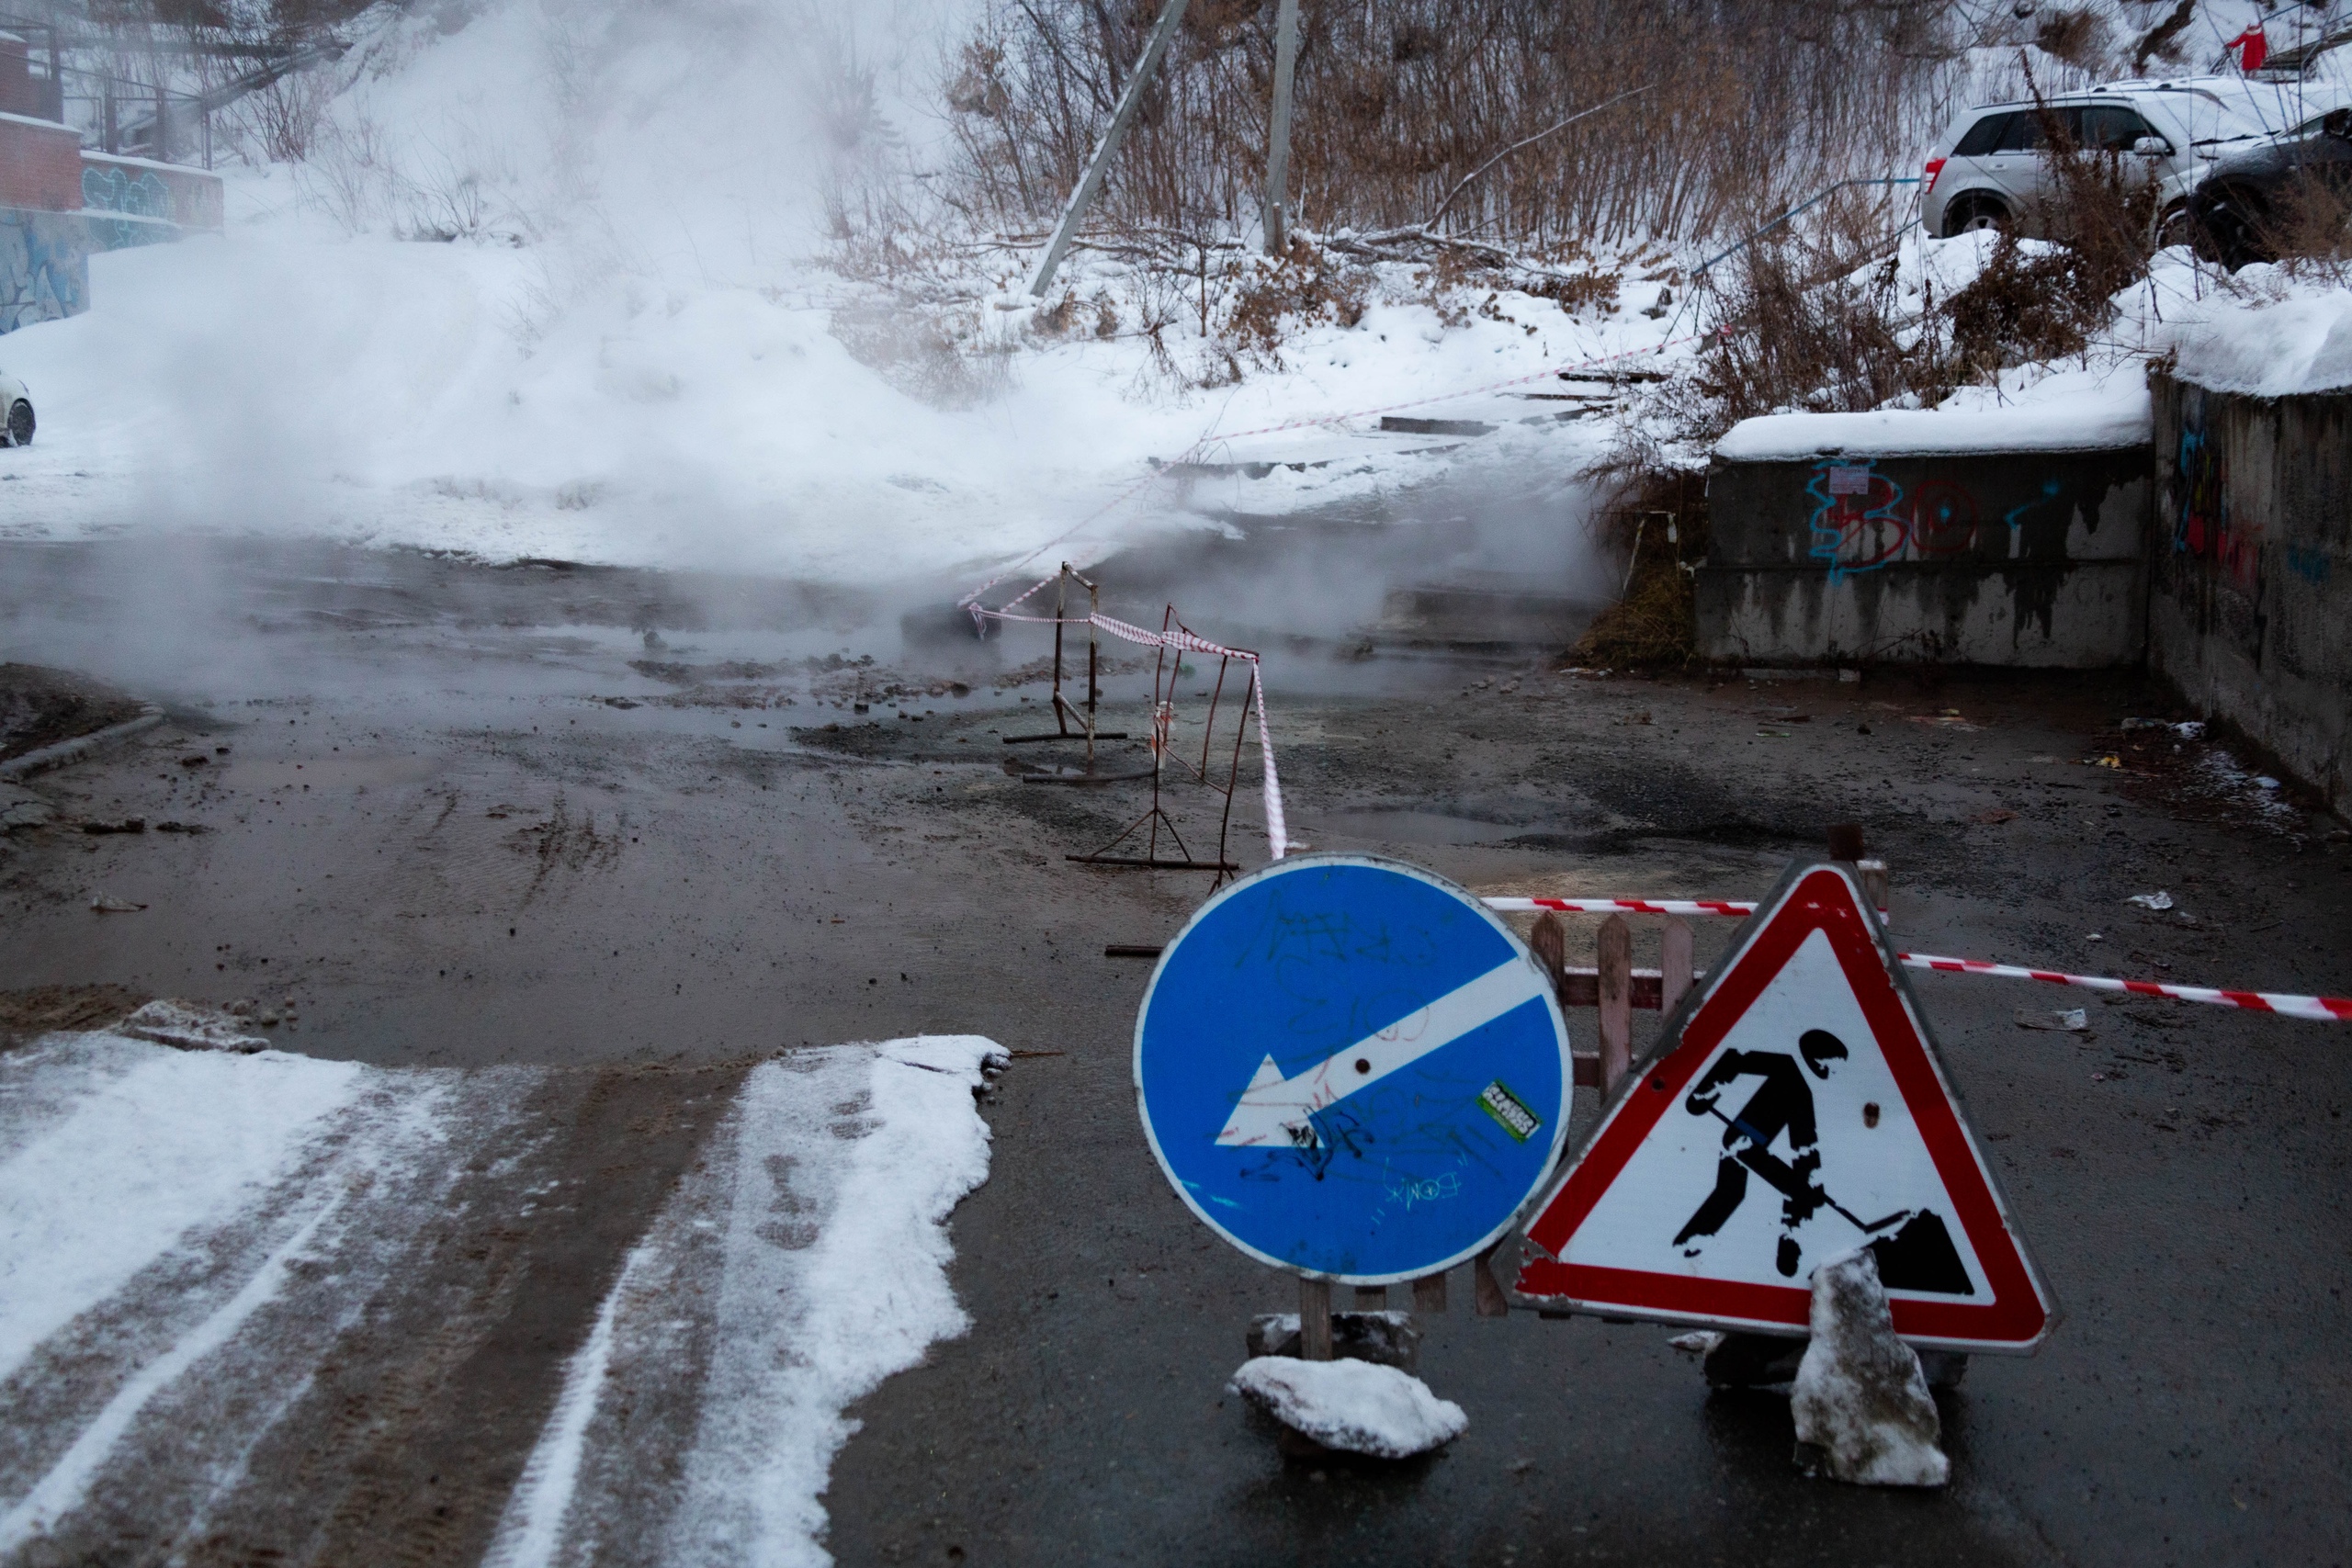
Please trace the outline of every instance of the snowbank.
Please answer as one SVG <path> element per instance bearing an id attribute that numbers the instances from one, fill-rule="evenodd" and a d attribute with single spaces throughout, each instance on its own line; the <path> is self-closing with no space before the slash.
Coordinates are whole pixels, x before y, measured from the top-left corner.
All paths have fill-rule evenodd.
<path id="1" fill-rule="evenodd" d="M 1260 1357 L 1245 1362 L 1233 1375 L 1232 1386 L 1283 1424 L 1329 1448 L 1388 1459 L 1404 1459 L 1442 1446 L 1466 1431 L 1467 1416 L 1458 1404 L 1436 1397 L 1420 1380 L 1396 1368 L 1356 1359 L 1312 1362 L 1283 1357 Z"/>
<path id="2" fill-rule="evenodd" d="M 2234 276 L 2231 291 L 2208 294 L 2200 320 L 2176 330 L 2178 377 L 2211 390 L 2274 398 L 2352 389 L 2352 289 L 2338 281 L 2295 277 L 2267 265 L 2246 267 Z"/>
<path id="3" fill-rule="evenodd" d="M 1713 449 L 1715 457 L 1729 461 L 1800 461 L 1825 456 L 1863 457 L 2023 452 L 2073 452 L 2145 446 L 2152 438 L 2152 409 L 2144 380 L 2129 373 L 2098 378 L 2079 374 L 2044 380 L 2026 400 L 1986 405 L 1988 400 L 1962 395 L 1936 409 L 1770 415 L 1743 421 L 1725 434 Z"/>

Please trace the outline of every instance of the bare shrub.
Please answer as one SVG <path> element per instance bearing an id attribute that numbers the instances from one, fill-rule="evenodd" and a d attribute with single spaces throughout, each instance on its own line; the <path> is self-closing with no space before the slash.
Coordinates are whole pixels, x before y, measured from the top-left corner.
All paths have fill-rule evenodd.
<path id="1" fill-rule="evenodd" d="M 288 73 L 242 99 L 232 112 L 268 162 L 299 163 L 311 156 L 324 116 L 336 88 L 332 71 L 312 69 Z"/>
<path id="2" fill-rule="evenodd" d="M 1280 367 L 1279 349 L 1287 326 L 1316 325 L 1328 321 L 1348 328 L 1361 321 L 1370 299 L 1372 277 L 1364 269 L 1346 265 L 1340 258 L 1295 235 L 1281 257 L 1253 264 L 1227 317 L 1224 337 L 1236 351 L 1249 354 L 1265 367 Z"/>
<path id="3" fill-rule="evenodd" d="M 1895 257 L 1851 270 L 1792 244 L 1753 248 L 1720 301 L 1720 327 L 1706 349 L 1699 390 L 1709 400 L 1691 434 L 1710 438 L 1741 419 L 1778 412 L 1852 412 L 1880 407 L 1909 392 L 1929 400 L 1947 390 L 1950 373 L 1932 309 L 1907 315 L 1903 307 Z"/>
<path id="4" fill-rule="evenodd" d="M 2156 190 L 2129 152 L 2077 145 L 2064 120 L 2038 99 L 2049 192 L 2037 216 L 2040 228 L 2056 245 L 2030 251 L 2005 233 L 1980 276 L 1948 302 L 1952 348 L 1962 362 L 1985 375 L 2006 367 L 2075 355 L 2113 320 L 2113 297 L 2145 276 L 2155 243 Z"/>
<path id="5" fill-rule="evenodd" d="M 2108 28 L 2104 19 L 2089 8 L 2055 11 L 2041 20 L 2035 33 L 2035 42 L 2045 53 L 2068 63 L 2087 69 L 2095 67 L 2104 57 L 2108 45 Z"/>
<path id="6" fill-rule="evenodd" d="M 2308 173 L 2289 185 L 2273 201 L 2263 236 L 2282 270 L 2291 275 L 2341 284 L 2352 281 L 2352 201 L 2347 193 Z"/>

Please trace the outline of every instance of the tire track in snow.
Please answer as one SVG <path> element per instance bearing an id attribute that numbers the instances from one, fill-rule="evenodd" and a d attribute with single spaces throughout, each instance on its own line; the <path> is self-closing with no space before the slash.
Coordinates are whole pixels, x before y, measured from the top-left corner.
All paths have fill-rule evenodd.
<path id="1" fill-rule="evenodd" d="M 51 1037 L 0 1064 L 0 1280 L 41 1280 L 51 1300 L 17 1318 L 21 1354 L 0 1385 L 0 1562 L 40 1554 L 187 1562 L 492 1561 L 505 1563 L 824 1562 L 820 1495 L 833 1455 L 854 1428 L 842 1408 L 965 1323 L 945 1281 L 947 1213 L 988 1171 L 988 1133 L 972 1098 L 996 1047 L 967 1037 L 826 1048 L 741 1069 L 382 1071 L 288 1057 L 196 1055 L 99 1034 Z M 74 1258 L 77 1222 L 96 1260 Z"/>
<path id="2" fill-rule="evenodd" d="M 663 1211 L 605 1303 L 487 1561 L 490 1568 L 659 1562 L 701 1565 L 826 1564 L 822 1495 L 834 1455 L 856 1428 L 845 1407 L 969 1325 L 947 1281 L 949 1213 L 988 1174 L 989 1133 L 974 1102 L 987 1066 L 1004 1060 L 992 1042 L 962 1035 L 801 1051 L 752 1071 L 705 1162 Z M 672 1421 L 662 1434 L 673 1447 L 652 1453 L 633 1418 L 669 1383 L 699 1371 L 689 1427 Z M 679 1473 L 674 1486 L 648 1489 L 650 1464 Z"/>

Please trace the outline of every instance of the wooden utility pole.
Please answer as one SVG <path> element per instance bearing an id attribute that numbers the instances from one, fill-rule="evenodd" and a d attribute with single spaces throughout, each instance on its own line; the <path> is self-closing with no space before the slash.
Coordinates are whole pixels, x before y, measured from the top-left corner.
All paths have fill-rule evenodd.
<path id="1" fill-rule="evenodd" d="M 1267 254 L 1279 257 L 1286 243 L 1287 175 L 1290 152 L 1294 76 L 1297 50 L 1298 0 L 1279 0 L 1277 10 L 1275 62 L 1272 93 L 1272 111 L 1267 159 L 1264 224 Z"/>
<path id="2" fill-rule="evenodd" d="M 1138 108 L 1145 91 L 1191 0 L 1166 1 L 1117 104 L 1102 139 L 1070 197 L 1058 225 L 1031 282 L 1028 292 L 1042 299 L 1080 224 L 1099 192 L 1111 160 Z"/>

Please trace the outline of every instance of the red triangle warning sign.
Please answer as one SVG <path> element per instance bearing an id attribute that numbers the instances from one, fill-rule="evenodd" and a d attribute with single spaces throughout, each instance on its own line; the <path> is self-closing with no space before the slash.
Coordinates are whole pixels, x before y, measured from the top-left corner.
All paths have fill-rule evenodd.
<path id="1" fill-rule="evenodd" d="M 1862 1246 L 1876 1251 L 1898 1334 L 1916 1344 L 1973 1351 L 2030 1351 L 2054 1323 L 2054 1310 L 1969 1131 L 1899 964 L 1850 873 L 1837 864 L 1797 865 L 1758 908 L 1727 954 L 1670 1019 L 1657 1052 L 1624 1084 L 1524 1234 L 1531 1247 L 1516 1289 L 1530 1304 L 1736 1328 L 1804 1331 L 1812 1273 L 1820 1262 Z"/>

